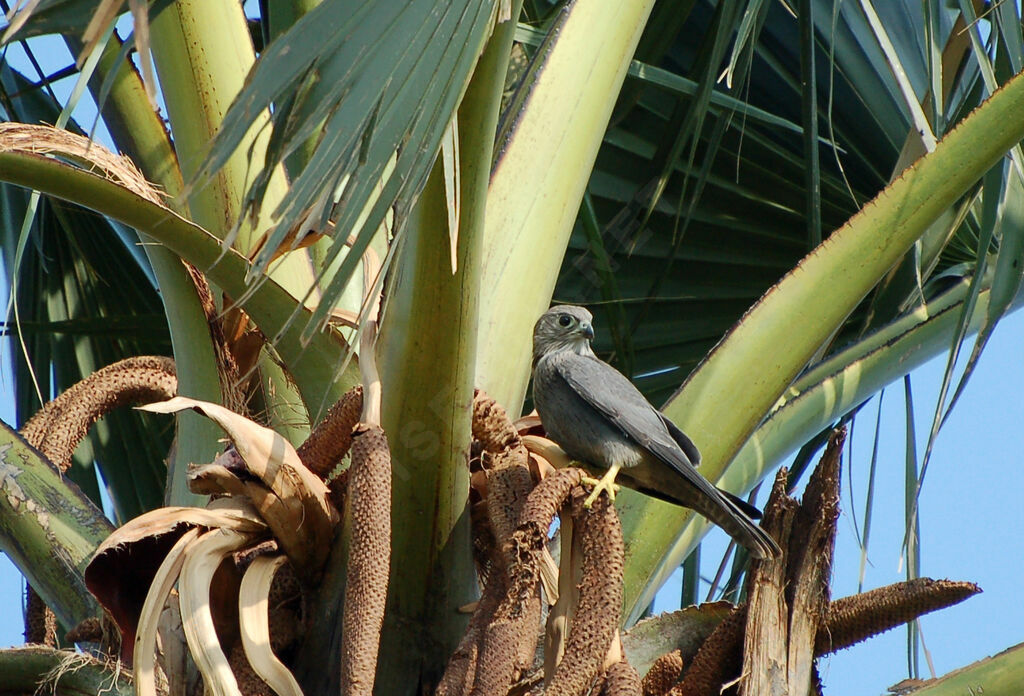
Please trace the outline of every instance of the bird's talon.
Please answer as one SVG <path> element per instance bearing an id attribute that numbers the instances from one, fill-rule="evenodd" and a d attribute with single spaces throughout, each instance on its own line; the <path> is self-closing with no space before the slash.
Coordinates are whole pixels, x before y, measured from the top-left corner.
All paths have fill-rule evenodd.
<path id="1" fill-rule="evenodd" d="M 584 501 L 583 505 L 585 509 L 590 509 L 602 491 L 606 491 L 610 501 L 614 501 L 620 486 L 613 483 L 614 479 L 619 467 L 613 469 L 601 479 L 596 479 L 584 476 L 580 478 L 582 483 L 594 486 L 593 490 Z"/>

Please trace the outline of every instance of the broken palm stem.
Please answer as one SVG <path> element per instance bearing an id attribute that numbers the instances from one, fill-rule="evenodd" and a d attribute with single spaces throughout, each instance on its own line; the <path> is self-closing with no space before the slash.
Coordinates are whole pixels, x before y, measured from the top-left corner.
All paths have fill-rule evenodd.
<path id="1" fill-rule="evenodd" d="M 845 430 L 836 430 L 809 482 L 801 504 L 786 495 L 787 470 L 778 472 L 762 525 L 785 549 L 781 557 L 755 562 L 748 576 L 748 604 L 733 611 L 701 646 L 678 686 L 671 692 L 691 696 L 713 696 L 740 673 L 740 694 L 807 693 L 816 681 L 814 659 L 824 651 L 834 650 L 907 621 L 921 614 L 962 600 L 978 591 L 974 584 L 926 581 L 905 583 L 830 603 L 829 583 L 839 499 L 840 459 Z"/>
<path id="2" fill-rule="evenodd" d="M 744 676 L 740 683 L 739 696 L 779 693 L 808 694 L 814 671 L 814 647 L 817 631 L 829 602 L 829 583 L 839 507 L 841 449 L 847 434 L 844 426 L 832 432 L 820 461 L 811 476 L 801 503 L 786 495 L 787 480 L 780 471 L 767 504 L 762 526 L 786 550 L 780 557 L 753 562 L 748 578 L 749 598 L 744 644 Z"/>

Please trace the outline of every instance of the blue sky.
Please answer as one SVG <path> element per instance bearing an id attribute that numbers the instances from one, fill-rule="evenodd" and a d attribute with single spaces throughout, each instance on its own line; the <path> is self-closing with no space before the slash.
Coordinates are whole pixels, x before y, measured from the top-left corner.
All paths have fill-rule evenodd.
<path id="1" fill-rule="evenodd" d="M 1016 599 L 1020 568 L 1021 492 L 1024 488 L 1024 473 L 1017 460 L 1024 447 L 1024 369 L 1024 313 L 1017 313 L 999 325 L 960 403 L 938 439 L 921 499 L 922 539 L 922 576 L 976 581 L 985 592 L 958 606 L 923 618 L 923 637 L 936 670 L 940 675 L 1024 640 L 1024 607 Z M 905 423 L 902 383 L 889 387 L 884 402 L 872 537 L 864 586 L 868 589 L 905 579 L 902 567 Z M 874 696 L 907 676 L 907 631 L 902 627 L 820 662 L 826 690 L 848 696 Z M 844 460 L 843 497 L 833 581 L 834 598 L 856 592 L 860 557 L 850 510 L 862 521 L 876 405 L 872 401 L 855 424 L 852 459 Z M 0 647 L 22 643 L 20 605 L 23 580 L 4 555 L 0 553 Z M 919 447 L 924 447 L 946 358 L 940 355 L 914 372 L 913 381 Z M 725 534 L 715 530 L 704 545 L 705 575 L 714 575 L 717 554 L 725 547 Z M 6 374 L 0 381 L 0 418 L 13 425 L 11 380 Z M 664 610 L 678 607 L 678 578 L 673 578 L 658 596 L 655 609 Z M 46 70 L 64 66 L 68 58 L 55 50 L 47 56 Z M 57 86 L 58 93 L 68 94 L 72 85 L 68 80 Z M 922 657 L 922 676 L 928 676 L 927 663 Z M 0 355 L 6 371 L 9 354 Z M 90 116 L 81 119 L 88 128 Z"/>

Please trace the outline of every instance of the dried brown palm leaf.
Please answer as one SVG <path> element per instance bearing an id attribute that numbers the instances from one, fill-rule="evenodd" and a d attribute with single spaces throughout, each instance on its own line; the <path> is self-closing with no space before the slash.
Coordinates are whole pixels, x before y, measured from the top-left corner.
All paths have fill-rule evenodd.
<path id="1" fill-rule="evenodd" d="M 286 556 L 261 556 L 253 560 L 243 577 L 239 592 L 239 622 L 242 646 L 246 660 L 232 659 L 232 668 L 241 683 L 243 668 L 249 668 L 279 696 L 302 696 L 302 690 L 292 674 L 274 653 L 270 622 L 270 606 L 271 590 L 276 573 L 286 562 Z M 240 670 L 240 663 L 246 663 Z M 243 693 L 251 693 L 243 688 Z"/>
<path id="2" fill-rule="evenodd" d="M 156 658 L 157 635 L 160 627 L 161 614 L 184 563 L 185 553 L 188 547 L 199 537 L 200 528 L 192 528 L 179 537 L 162 562 L 151 583 L 144 603 L 139 616 L 132 663 L 137 696 L 154 696 L 159 692 L 157 687 Z M 166 635 L 164 645 L 167 645 Z"/>
<path id="3" fill-rule="evenodd" d="M 229 695 L 239 693 L 235 674 L 221 646 L 221 639 L 216 628 L 213 610 L 222 603 L 211 600 L 214 575 L 225 560 L 234 552 L 252 543 L 255 539 L 254 535 L 222 527 L 204 533 L 187 547 L 178 583 L 183 625 L 190 652 L 203 678 L 206 690 L 215 694 Z"/>
<path id="4" fill-rule="evenodd" d="M 291 444 L 281 435 L 219 405 L 182 397 L 176 397 L 170 400 L 140 407 L 144 410 L 161 413 L 172 413 L 191 408 L 217 422 L 227 433 L 244 465 L 244 472 L 256 477 L 268 491 L 254 501 L 264 514 L 273 509 L 265 518 L 282 548 L 299 574 L 306 580 L 316 578 L 326 560 L 339 516 L 329 499 L 327 486 L 303 464 Z M 242 488 L 254 495 L 263 489 L 248 485 Z M 203 483 L 212 485 L 215 476 L 200 477 Z M 219 480 L 230 486 L 230 478 L 222 476 Z M 225 462 L 232 465 L 230 457 Z"/>
<path id="5" fill-rule="evenodd" d="M 141 515 L 115 531 L 97 549 L 85 570 L 85 584 L 115 621 L 122 633 L 122 653 L 126 660 L 131 660 L 139 618 L 151 585 L 162 563 L 182 535 L 194 528 L 206 529 L 225 528 L 248 534 L 264 533 L 266 525 L 250 507 L 241 506 L 234 509 L 205 509 L 181 507 L 162 508 Z"/>

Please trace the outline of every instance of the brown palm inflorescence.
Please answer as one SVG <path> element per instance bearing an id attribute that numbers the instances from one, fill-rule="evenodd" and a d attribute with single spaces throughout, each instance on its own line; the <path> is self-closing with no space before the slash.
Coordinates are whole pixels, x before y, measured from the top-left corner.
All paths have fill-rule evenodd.
<path id="1" fill-rule="evenodd" d="M 354 431 L 347 499 L 346 514 L 352 523 L 345 526 L 351 530 L 349 549 L 348 578 L 345 591 L 343 619 L 344 644 L 341 664 L 343 693 L 353 696 L 370 696 L 373 686 L 388 584 L 391 550 L 391 462 L 386 435 L 379 425 L 361 423 Z"/>
<path id="2" fill-rule="evenodd" d="M 436 693 L 442 696 L 485 696 L 541 690 L 548 694 L 582 694 L 593 687 L 610 694 L 640 695 L 640 678 L 615 648 L 622 597 L 623 541 L 615 508 L 604 498 L 591 509 L 583 508 L 582 470 L 573 467 L 556 470 L 527 448 L 502 408 L 478 391 L 473 408 L 473 434 L 479 454 L 480 471 L 474 473 L 474 494 L 482 500 L 474 506 L 473 520 L 482 593 L 464 637 L 451 658 Z M 563 619 L 556 640 L 549 626 L 544 648 L 547 677 L 542 684 L 537 647 L 542 636 L 541 601 L 551 604 L 549 623 L 557 616 Z M 548 551 L 550 528 L 556 516 L 562 517 L 562 564 L 567 576 L 560 579 Z"/>

